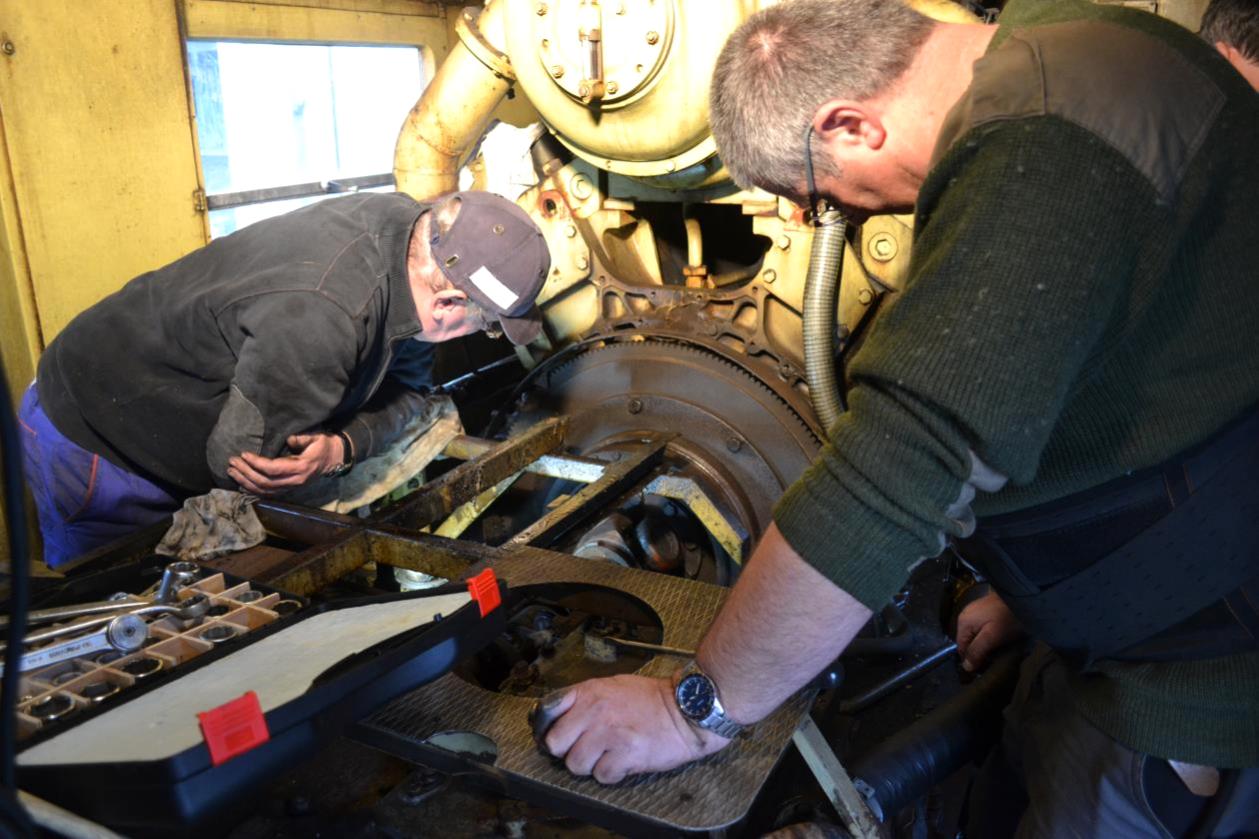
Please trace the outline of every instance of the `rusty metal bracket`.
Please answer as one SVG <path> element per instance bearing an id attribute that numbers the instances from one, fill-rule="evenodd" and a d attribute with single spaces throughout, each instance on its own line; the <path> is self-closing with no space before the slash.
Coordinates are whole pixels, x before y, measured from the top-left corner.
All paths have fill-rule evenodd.
<path id="1" fill-rule="evenodd" d="M 552 453 L 564 444 L 568 419 L 561 417 L 540 422 L 519 435 L 502 442 L 422 487 L 395 507 L 381 512 L 373 521 L 407 529 L 418 530 L 430 526 L 452 514 L 455 510 L 538 459 L 542 455 Z"/>
<path id="2" fill-rule="evenodd" d="M 541 547 L 549 546 L 560 536 L 605 504 L 622 494 L 662 461 L 665 449 L 672 435 L 651 434 L 647 436 L 642 444 L 629 453 L 622 456 L 622 460 L 606 466 L 600 478 L 584 487 L 564 502 L 505 543 L 504 547 L 512 548 L 530 545 Z"/>
<path id="3" fill-rule="evenodd" d="M 507 80 L 514 82 L 516 78 L 510 57 L 488 41 L 477 25 L 479 10 L 465 9 L 456 19 L 455 30 L 460 40 L 475 57 L 496 75 Z"/>

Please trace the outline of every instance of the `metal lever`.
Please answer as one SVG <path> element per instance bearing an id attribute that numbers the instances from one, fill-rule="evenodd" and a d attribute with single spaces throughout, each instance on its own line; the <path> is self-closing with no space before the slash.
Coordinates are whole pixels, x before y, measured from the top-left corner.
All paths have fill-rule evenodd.
<path id="1" fill-rule="evenodd" d="M 19 671 L 24 672 L 44 667 L 94 652 L 111 648 L 127 654 L 141 649 L 148 636 L 148 624 L 140 617 L 133 614 L 112 617 L 104 627 L 88 635 L 52 645 L 24 654 L 20 660 Z M 4 667 L 0 665 L 0 675 Z"/>
<path id="2" fill-rule="evenodd" d="M 33 626 L 61 622 L 81 617 L 96 615 L 106 615 L 110 613 L 130 610 L 147 605 L 147 601 L 136 599 L 122 599 L 100 601 L 31 611 L 27 616 L 27 626 Z M 0 618 L 0 633 L 8 628 L 9 619 L 6 615 Z"/>

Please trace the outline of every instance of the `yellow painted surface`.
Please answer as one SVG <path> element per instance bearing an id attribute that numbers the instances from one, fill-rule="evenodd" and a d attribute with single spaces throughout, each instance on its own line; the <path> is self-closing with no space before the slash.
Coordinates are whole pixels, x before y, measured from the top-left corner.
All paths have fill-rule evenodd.
<path id="1" fill-rule="evenodd" d="M 4 34 L 13 43 L 13 53 L 0 59 L 0 95 L 17 207 L 20 216 L 42 341 L 45 345 L 79 311 L 114 290 L 132 276 L 176 258 L 204 242 L 203 226 L 192 200 L 197 181 L 175 8 L 169 0 L 45 0 L 39 3 L 9 0 L 1 3 Z"/>
<path id="2" fill-rule="evenodd" d="M 447 40 L 447 25 L 444 17 L 434 16 L 435 9 L 414 3 L 406 4 L 422 12 L 407 14 L 364 10 L 321 7 L 263 3 L 244 4 L 233 0 L 184 0 L 187 35 L 191 38 L 301 41 L 323 43 L 362 43 L 419 45 L 431 48 L 438 62 L 445 55 Z M 340 5 L 374 5 L 396 8 L 399 4 L 354 4 L 347 0 Z"/>

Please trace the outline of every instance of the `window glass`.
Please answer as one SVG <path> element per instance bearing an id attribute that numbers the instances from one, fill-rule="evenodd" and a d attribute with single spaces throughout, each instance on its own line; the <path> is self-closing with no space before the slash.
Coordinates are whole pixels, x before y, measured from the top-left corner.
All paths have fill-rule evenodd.
<path id="1" fill-rule="evenodd" d="M 394 147 L 399 129 L 425 86 L 421 53 L 417 48 L 192 41 L 187 45 L 206 193 L 212 196 L 391 173 Z M 294 209 L 325 197 L 317 195 L 210 210 L 212 236 L 222 236 L 248 223 Z"/>

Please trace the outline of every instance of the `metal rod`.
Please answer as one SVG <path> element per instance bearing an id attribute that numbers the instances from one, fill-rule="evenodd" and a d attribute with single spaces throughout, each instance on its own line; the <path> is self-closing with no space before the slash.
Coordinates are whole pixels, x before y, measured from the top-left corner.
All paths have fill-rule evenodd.
<path id="1" fill-rule="evenodd" d="M 619 646 L 687 658 L 694 658 L 696 651 L 663 645 L 650 643 L 610 636 L 604 636 L 604 640 Z"/>
<path id="2" fill-rule="evenodd" d="M 330 180 L 213 194 L 206 197 L 207 209 L 219 210 L 278 200 L 294 199 L 306 197 L 356 192 L 360 190 L 394 185 L 394 177 L 391 173 L 341 178 Z"/>
<path id="3" fill-rule="evenodd" d="M 897 674 L 859 695 L 841 702 L 837 709 L 837 713 L 848 714 L 858 712 L 891 693 L 904 684 L 932 669 L 955 653 L 957 649 L 956 643 L 951 643 L 942 648 Z"/>

